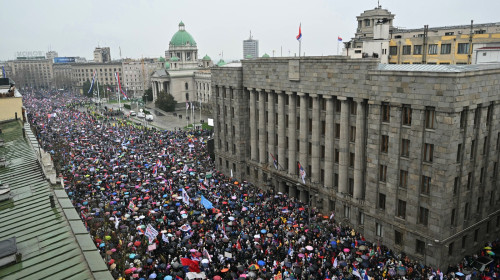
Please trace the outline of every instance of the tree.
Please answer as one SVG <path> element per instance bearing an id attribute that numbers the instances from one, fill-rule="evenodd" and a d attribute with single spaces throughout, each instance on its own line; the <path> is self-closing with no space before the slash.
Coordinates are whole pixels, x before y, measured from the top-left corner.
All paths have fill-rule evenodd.
<path id="1" fill-rule="evenodd" d="M 144 92 L 143 99 L 144 102 L 149 101 L 153 101 L 153 94 L 151 86 L 150 88 L 149 88 Z"/>
<path id="2" fill-rule="evenodd" d="M 176 106 L 177 102 L 171 94 L 168 94 L 163 91 L 161 91 L 158 95 L 158 97 L 155 103 L 155 105 L 159 108 L 164 111 L 170 112 L 174 111 Z"/>

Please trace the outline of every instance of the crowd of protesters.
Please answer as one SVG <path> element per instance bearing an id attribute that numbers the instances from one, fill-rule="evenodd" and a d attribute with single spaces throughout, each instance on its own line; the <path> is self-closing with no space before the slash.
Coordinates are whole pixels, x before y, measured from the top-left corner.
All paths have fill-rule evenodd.
<path id="1" fill-rule="evenodd" d="M 142 127 L 115 117 L 102 115 L 84 105 L 90 101 L 66 93 L 50 92 L 24 93 L 24 103 L 28 113 L 28 118 L 44 149 L 54 157 L 68 194 L 115 279 L 187 279 L 189 272 L 197 273 L 192 275 L 209 279 L 425 279 L 485 279 L 498 277 L 500 260 L 496 259 L 481 272 L 470 270 L 466 258 L 462 263 L 440 270 L 426 266 L 401 254 L 396 254 L 381 244 L 371 243 L 353 229 L 335 221 L 334 213 L 323 215 L 294 198 L 272 190 L 265 191 L 245 181 L 239 181 L 217 171 L 207 151 L 207 141 L 211 135 L 211 131 L 197 130 L 162 131 Z M 499 240 L 485 244 L 479 256 L 498 251 L 500 244 Z"/>

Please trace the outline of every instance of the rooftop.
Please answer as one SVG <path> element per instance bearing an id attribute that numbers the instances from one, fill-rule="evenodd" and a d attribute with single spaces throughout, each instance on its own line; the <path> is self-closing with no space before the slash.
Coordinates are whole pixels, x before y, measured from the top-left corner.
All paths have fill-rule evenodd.
<path id="1" fill-rule="evenodd" d="M 0 138 L 5 141 L 5 146 L 0 148 L 0 156 L 6 158 L 7 167 L 0 168 L 0 181 L 9 185 L 11 192 L 11 199 L 0 203 L 0 240 L 5 240 L 15 236 L 17 243 L 17 250 L 21 255 L 20 262 L 0 267 L 0 279 L 41 279 L 45 278 L 56 279 L 70 278 L 75 279 L 92 279 L 98 277 L 109 278 L 110 274 L 103 261 L 97 273 L 96 264 L 90 260 L 89 254 L 95 259 L 95 254 L 100 258 L 94 244 L 90 243 L 93 247 L 93 251 L 89 250 L 85 252 L 84 245 L 76 240 L 73 227 L 67 219 L 67 212 L 56 201 L 56 208 L 51 208 L 49 197 L 52 187 L 46 179 L 38 162 L 35 152 L 28 141 L 23 138 L 22 125 L 17 121 L 0 124 L 2 131 Z M 70 209 L 78 216 L 70 203 Z M 85 230 L 85 235 L 91 241 Z"/>
<path id="2" fill-rule="evenodd" d="M 413 72 L 442 72 L 455 73 L 475 71 L 496 69 L 500 69 L 500 64 L 482 64 L 460 65 L 448 65 L 416 64 L 379 64 L 376 70 L 387 71 L 399 71 L 406 72 L 404 71 Z"/>

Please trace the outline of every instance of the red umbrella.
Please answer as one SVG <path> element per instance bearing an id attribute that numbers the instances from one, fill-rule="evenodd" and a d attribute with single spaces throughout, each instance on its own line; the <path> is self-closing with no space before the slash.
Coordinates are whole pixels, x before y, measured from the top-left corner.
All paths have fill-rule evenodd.
<path id="1" fill-rule="evenodd" d="M 141 244 L 141 242 L 139 241 L 135 241 L 134 244 L 134 246 L 140 246 Z"/>

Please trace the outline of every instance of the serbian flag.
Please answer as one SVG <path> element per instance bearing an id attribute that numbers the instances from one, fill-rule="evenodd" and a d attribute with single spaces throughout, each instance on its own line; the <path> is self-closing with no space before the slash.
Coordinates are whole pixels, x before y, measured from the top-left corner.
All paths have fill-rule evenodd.
<path id="1" fill-rule="evenodd" d="M 96 70 L 94 70 L 94 73 L 92 79 L 91 85 L 88 92 L 89 93 L 91 92 L 95 81 L 96 74 Z"/>
<path id="2" fill-rule="evenodd" d="M 124 96 L 126 100 L 128 98 L 124 91 L 122 89 L 120 81 L 119 73 L 117 72 L 115 72 L 115 77 L 117 81 L 118 89 Z"/>
<path id="3" fill-rule="evenodd" d="M 195 272 L 197 273 L 201 272 L 200 268 L 199 267 L 198 261 L 196 261 L 186 258 L 181 258 L 181 262 L 183 266 L 187 266 L 189 271 L 191 272 Z"/>
<path id="4" fill-rule="evenodd" d="M 306 173 L 304 169 L 301 165 L 300 162 L 298 162 L 299 174 L 304 184 L 305 184 L 305 181 Z"/>
<path id="5" fill-rule="evenodd" d="M 270 153 L 271 157 L 272 157 L 274 166 L 276 169 L 277 171 L 278 169 L 278 163 L 276 159 L 272 153 Z"/>
<path id="6" fill-rule="evenodd" d="M 190 109 L 189 108 L 189 103 L 186 99 L 186 110 Z"/>
<path id="7" fill-rule="evenodd" d="M 342 42 L 342 39 L 339 35 L 338 37 L 338 41 L 341 42 Z"/>
<path id="8" fill-rule="evenodd" d="M 301 29 L 301 23 L 299 26 L 299 33 L 296 37 L 297 40 L 300 40 L 302 36 Z"/>

